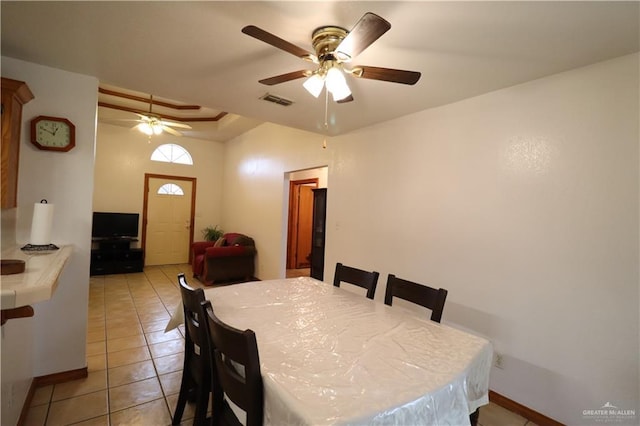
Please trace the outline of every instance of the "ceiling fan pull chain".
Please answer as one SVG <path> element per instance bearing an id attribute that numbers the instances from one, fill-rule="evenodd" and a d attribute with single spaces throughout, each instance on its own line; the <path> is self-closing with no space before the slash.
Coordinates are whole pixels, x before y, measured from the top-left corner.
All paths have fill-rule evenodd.
<path id="1" fill-rule="evenodd" d="M 328 132 L 328 90 L 325 89 L 325 111 L 324 120 L 325 136 L 323 142 L 323 149 L 326 149 L 326 139 Z"/>
<path id="2" fill-rule="evenodd" d="M 328 134 L 328 90 L 325 90 L 325 106 L 324 125 L 325 130 Z"/>

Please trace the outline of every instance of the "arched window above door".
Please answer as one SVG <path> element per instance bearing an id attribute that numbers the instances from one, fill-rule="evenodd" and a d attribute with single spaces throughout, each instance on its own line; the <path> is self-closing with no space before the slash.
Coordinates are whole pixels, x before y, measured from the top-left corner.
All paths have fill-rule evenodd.
<path id="1" fill-rule="evenodd" d="M 185 194 L 184 193 L 183 189 L 179 186 L 173 183 L 168 183 L 163 185 L 158 189 L 157 194 L 164 195 L 169 195 L 182 196 Z"/>
<path id="2" fill-rule="evenodd" d="M 151 155 L 151 160 L 154 161 L 174 163 L 178 164 L 193 165 L 193 159 L 189 152 L 182 146 L 175 144 L 164 144 L 157 147 Z"/>

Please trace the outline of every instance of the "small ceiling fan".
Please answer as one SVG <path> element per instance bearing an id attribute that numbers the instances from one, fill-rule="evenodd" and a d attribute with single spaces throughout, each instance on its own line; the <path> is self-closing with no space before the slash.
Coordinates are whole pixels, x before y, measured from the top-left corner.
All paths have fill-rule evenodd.
<path id="1" fill-rule="evenodd" d="M 410 85 L 414 85 L 421 77 L 420 72 L 360 65 L 351 66 L 350 62 L 392 27 L 388 21 L 373 13 L 367 12 L 356 24 L 351 31 L 335 26 L 325 26 L 315 29 L 312 34 L 312 44 L 316 53 L 313 54 L 256 26 L 250 25 L 243 28 L 241 32 L 303 59 L 318 64 L 317 70 L 300 70 L 260 80 L 259 82 L 266 85 L 274 85 L 305 77 L 308 79 L 302 84 L 313 96 L 318 97 L 324 87 L 332 94 L 334 101 L 341 103 L 353 101 L 353 97 L 346 81 L 345 74 L 349 74 L 359 78 L 378 80 Z"/>
<path id="2" fill-rule="evenodd" d="M 182 136 L 181 133 L 173 128 L 174 127 L 186 129 L 191 129 L 191 126 L 181 123 L 165 120 L 160 115 L 152 113 L 153 99 L 153 95 L 150 95 L 149 104 L 149 110 L 148 114 L 134 113 L 140 117 L 138 120 L 133 120 L 139 123 L 134 128 L 149 136 L 158 135 L 165 131 L 175 136 Z"/>

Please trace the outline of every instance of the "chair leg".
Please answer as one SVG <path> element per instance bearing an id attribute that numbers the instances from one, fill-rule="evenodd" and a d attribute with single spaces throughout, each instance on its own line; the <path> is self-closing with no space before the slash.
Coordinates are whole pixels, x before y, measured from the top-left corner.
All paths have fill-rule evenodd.
<path id="1" fill-rule="evenodd" d="M 477 426 L 479 418 L 479 409 L 478 407 L 470 416 L 470 422 L 471 426 Z"/>
<path id="2" fill-rule="evenodd" d="M 189 395 L 191 387 L 187 375 L 183 373 L 181 384 L 178 398 L 172 422 L 172 425 L 175 426 L 180 424 L 182 417 Z"/>
<path id="3" fill-rule="evenodd" d="M 203 385 L 202 387 L 197 390 L 196 410 L 193 423 L 194 426 L 202 426 L 207 425 L 207 414 L 209 398 L 209 388 Z"/>
<path id="4" fill-rule="evenodd" d="M 180 392 L 178 395 L 178 401 L 176 405 L 176 409 L 173 415 L 173 421 L 170 423 L 174 426 L 180 425 L 180 420 L 182 420 L 182 413 L 184 413 L 184 408 L 187 403 L 187 395 L 188 389 L 183 389 L 183 386 L 180 386 Z"/>
<path id="5" fill-rule="evenodd" d="M 211 403 L 210 405 L 212 413 L 211 422 L 212 426 L 217 426 L 223 424 L 224 402 L 224 394 L 220 386 L 212 382 Z"/>

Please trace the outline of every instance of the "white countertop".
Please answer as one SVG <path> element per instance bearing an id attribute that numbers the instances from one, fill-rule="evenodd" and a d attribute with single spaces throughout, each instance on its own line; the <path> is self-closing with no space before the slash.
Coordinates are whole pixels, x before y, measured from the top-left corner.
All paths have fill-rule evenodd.
<path id="1" fill-rule="evenodd" d="M 73 250 L 72 245 L 66 245 L 57 250 L 44 253 L 24 252 L 17 246 L 2 251 L 1 259 L 17 259 L 25 261 L 25 272 L 19 274 L 1 275 L 0 282 L 1 309 L 10 309 L 33 304 L 50 299 L 57 286 L 59 277 Z"/>

